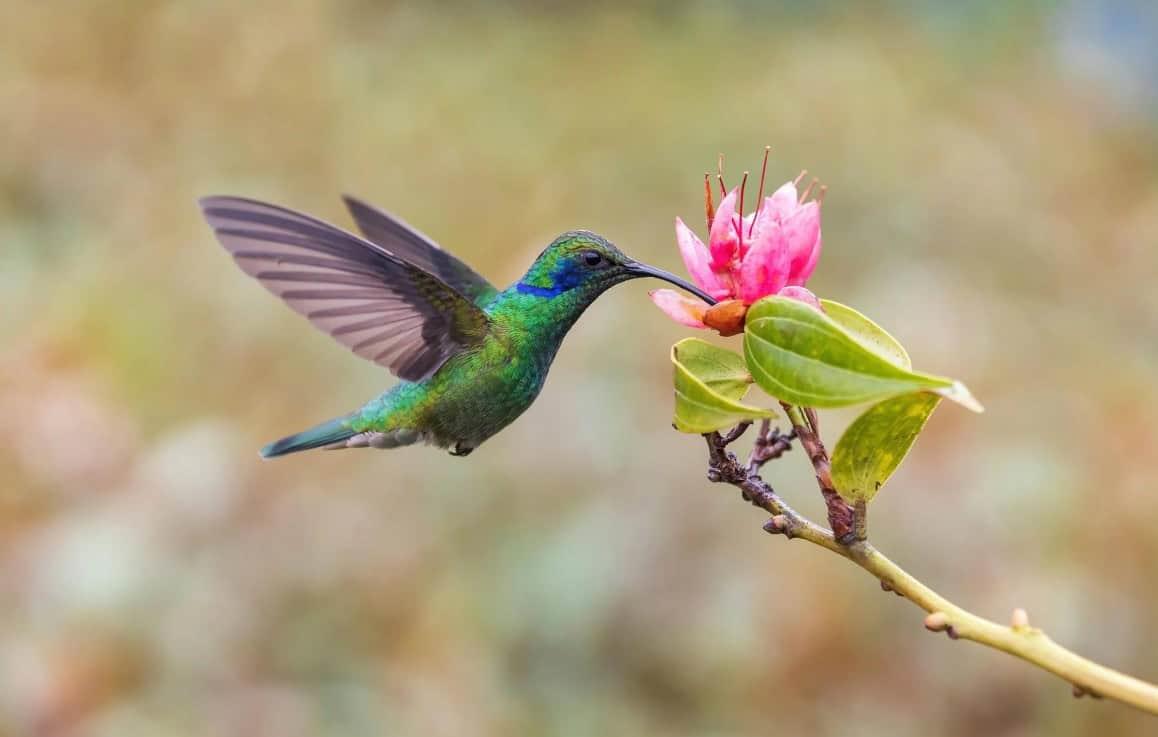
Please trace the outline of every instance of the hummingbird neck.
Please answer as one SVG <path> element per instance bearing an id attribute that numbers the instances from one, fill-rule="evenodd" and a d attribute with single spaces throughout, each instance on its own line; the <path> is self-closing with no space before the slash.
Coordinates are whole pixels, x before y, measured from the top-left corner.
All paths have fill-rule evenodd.
<path id="1" fill-rule="evenodd" d="M 586 309 L 604 290 L 595 291 L 581 287 L 564 290 L 533 286 L 520 281 L 498 294 L 486 308 L 487 313 L 517 340 L 524 340 L 553 355 L 567 333 Z"/>

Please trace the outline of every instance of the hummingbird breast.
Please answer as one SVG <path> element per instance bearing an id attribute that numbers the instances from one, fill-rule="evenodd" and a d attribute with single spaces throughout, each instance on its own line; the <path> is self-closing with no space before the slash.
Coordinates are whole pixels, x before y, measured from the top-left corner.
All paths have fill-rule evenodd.
<path id="1" fill-rule="evenodd" d="M 402 382 L 366 405 L 359 414 L 359 432 L 395 433 L 401 430 L 417 432 L 419 438 L 437 446 L 469 451 L 510 424 L 532 404 L 543 386 L 557 346 L 546 346 L 547 350 L 528 350 L 509 336 L 492 336 L 478 349 L 453 356 L 429 379 L 418 383 Z"/>
<path id="2" fill-rule="evenodd" d="M 549 364 L 536 355 L 521 351 L 502 350 L 497 346 L 487 346 L 480 352 L 453 358 L 431 381 L 431 389 L 438 399 L 430 404 L 424 425 L 439 445 L 455 444 L 469 448 L 475 447 L 510 424 L 530 406 L 538 395 L 545 381 Z"/>

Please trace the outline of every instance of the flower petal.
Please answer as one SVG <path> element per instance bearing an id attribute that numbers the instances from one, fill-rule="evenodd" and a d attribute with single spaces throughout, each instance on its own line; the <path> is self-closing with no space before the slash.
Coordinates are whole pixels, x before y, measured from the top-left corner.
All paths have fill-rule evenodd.
<path id="1" fill-rule="evenodd" d="M 755 232 L 756 226 L 755 222 L 757 213 L 753 212 L 744 216 L 742 220 L 737 216 L 735 219 L 740 230 L 740 237 L 738 253 L 738 257 L 742 260 L 751 246 Z"/>
<path id="2" fill-rule="evenodd" d="M 787 283 L 789 257 L 783 229 L 775 225 L 763 229 L 754 241 L 741 266 L 739 273 L 738 295 L 745 303 L 750 304 L 765 296 L 779 292 Z"/>
<path id="3" fill-rule="evenodd" d="M 718 271 L 725 271 L 729 264 L 736 255 L 739 244 L 739 239 L 736 229 L 736 223 L 735 212 L 738 189 L 733 189 L 721 202 L 716 212 L 709 235 L 709 249 L 711 254 L 713 267 Z"/>
<path id="4" fill-rule="evenodd" d="M 806 288 L 801 286 L 786 286 L 778 292 L 779 296 L 788 297 L 807 304 L 822 312 L 824 311 L 817 296 Z"/>
<path id="5" fill-rule="evenodd" d="M 660 289 L 649 292 L 650 298 L 664 313 L 677 322 L 688 327 L 699 328 L 704 328 L 703 317 L 708 305 L 697 299 L 693 299 L 671 289 Z"/>
<path id="6" fill-rule="evenodd" d="M 708 249 L 693 231 L 677 216 L 675 223 L 677 243 L 687 271 L 698 285 L 715 298 L 722 299 L 732 294 L 729 285 L 717 274 L 712 270 L 711 255 Z"/>
<path id="7" fill-rule="evenodd" d="M 793 214 L 798 208 L 798 193 L 794 182 L 789 181 L 776 190 L 773 194 L 766 198 L 760 212 L 766 211 L 777 220 L 782 221 Z"/>
<path id="8" fill-rule="evenodd" d="M 746 216 L 745 220 L 750 220 L 745 231 L 745 252 L 765 234 L 772 229 L 779 227 L 778 216 L 772 207 L 762 207 L 750 216 Z M 765 198 L 766 204 L 769 198 Z"/>
<path id="9" fill-rule="evenodd" d="M 809 257 L 795 274 L 790 273 L 789 284 L 795 286 L 803 286 L 815 269 L 822 251 L 822 235 L 818 232 L 817 238 Z"/>
<path id="10" fill-rule="evenodd" d="M 801 206 L 782 223 L 790 258 L 788 284 L 803 285 L 810 276 L 819 257 L 820 229 L 820 208 L 817 202 L 811 201 Z"/>

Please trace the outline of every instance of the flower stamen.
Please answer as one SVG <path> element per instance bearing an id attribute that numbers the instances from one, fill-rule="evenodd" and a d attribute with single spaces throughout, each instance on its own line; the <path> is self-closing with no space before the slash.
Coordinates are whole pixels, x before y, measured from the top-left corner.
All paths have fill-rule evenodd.
<path id="1" fill-rule="evenodd" d="M 719 152 L 717 162 L 717 177 L 721 190 L 721 196 L 725 196 L 727 191 L 724 180 L 724 155 Z"/>
<path id="2" fill-rule="evenodd" d="M 749 238 L 751 238 L 755 225 L 760 213 L 763 204 L 764 196 L 766 172 L 771 146 L 765 146 L 760 179 L 757 204 L 754 217 L 748 232 Z"/>
<path id="3" fill-rule="evenodd" d="M 801 181 L 807 176 L 808 172 L 805 168 L 800 173 L 793 181 L 793 187 L 799 187 Z"/>
<path id="4" fill-rule="evenodd" d="M 739 247 L 739 252 L 743 254 L 743 221 L 744 215 L 743 211 L 745 198 L 746 184 L 749 174 L 750 173 L 744 170 L 740 186 L 738 208 L 737 232 Z"/>
<path id="5" fill-rule="evenodd" d="M 819 179 L 814 176 L 799 198 L 799 203 L 802 204 L 809 198 L 813 190 L 819 183 Z"/>
<path id="6" fill-rule="evenodd" d="M 714 208 L 712 196 L 712 190 L 710 182 L 710 175 L 705 171 L 704 178 L 705 206 L 707 226 L 710 231 L 714 218 Z"/>

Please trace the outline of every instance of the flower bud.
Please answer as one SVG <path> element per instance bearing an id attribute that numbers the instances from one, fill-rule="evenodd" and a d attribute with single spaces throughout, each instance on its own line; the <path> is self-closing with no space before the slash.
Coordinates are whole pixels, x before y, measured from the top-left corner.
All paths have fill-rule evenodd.
<path id="1" fill-rule="evenodd" d="M 704 325 L 717 331 L 721 336 L 728 337 L 742 333 L 744 329 L 745 319 L 748 307 L 742 300 L 733 299 L 720 302 L 706 310 L 702 319 Z"/>

